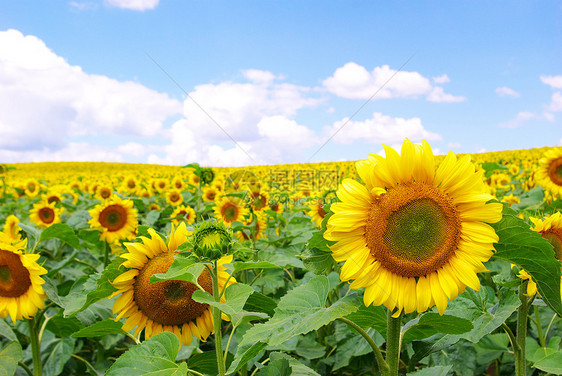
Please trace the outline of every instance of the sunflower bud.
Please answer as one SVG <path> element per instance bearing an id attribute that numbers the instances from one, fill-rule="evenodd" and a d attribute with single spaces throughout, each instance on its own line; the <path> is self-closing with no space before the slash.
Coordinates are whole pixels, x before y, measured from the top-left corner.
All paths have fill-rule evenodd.
<path id="1" fill-rule="evenodd" d="M 229 253 L 231 249 L 233 236 L 231 228 L 226 227 L 223 223 L 213 222 L 205 222 L 202 225 L 195 229 L 192 240 L 193 252 L 200 257 L 215 260 Z"/>
<path id="2" fill-rule="evenodd" d="M 215 178 L 215 174 L 212 168 L 201 168 L 199 172 L 199 176 L 202 184 L 207 185 L 211 183 L 214 179 Z"/>

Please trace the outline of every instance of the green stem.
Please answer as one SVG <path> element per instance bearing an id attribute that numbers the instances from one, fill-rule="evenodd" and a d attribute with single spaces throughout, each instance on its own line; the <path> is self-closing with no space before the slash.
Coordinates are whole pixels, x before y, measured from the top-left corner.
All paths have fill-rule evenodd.
<path id="1" fill-rule="evenodd" d="M 378 364 L 379 369 L 382 375 L 388 375 L 390 369 L 388 363 L 384 359 L 382 354 L 380 350 L 371 337 L 358 325 L 352 321 L 348 319 L 344 318 L 338 318 L 337 320 L 345 323 L 354 329 L 365 338 L 366 341 L 368 342 L 372 349 Z"/>
<path id="2" fill-rule="evenodd" d="M 33 367 L 33 376 L 42 376 L 42 369 L 40 349 L 40 344 L 36 324 L 35 318 L 32 318 L 28 320 L 30 339 L 30 343 L 32 351 Z"/>
<path id="3" fill-rule="evenodd" d="M 104 268 L 106 268 L 109 263 L 109 259 L 110 245 L 107 241 L 105 245 L 104 256 Z"/>
<path id="4" fill-rule="evenodd" d="M 231 332 L 231 333 L 227 342 L 224 354 L 224 358 L 226 359 L 228 354 L 228 352 L 231 342 L 232 338 L 234 333 L 237 328 L 237 327 L 233 325 Z"/>
<path id="5" fill-rule="evenodd" d="M 518 346 L 515 350 L 515 356 L 516 376 L 526 376 L 526 358 L 525 358 L 527 326 L 529 305 L 528 297 L 525 295 L 527 288 L 528 281 L 526 280 L 522 282 L 519 288 L 519 297 L 521 304 L 519 307 L 517 317 L 517 327 L 516 338 Z"/>
<path id="6" fill-rule="evenodd" d="M 223 356 L 222 347 L 222 338 L 221 315 L 221 311 L 217 308 L 212 306 L 212 310 L 214 322 L 214 331 L 216 352 L 218 369 L 220 376 L 225 376 L 225 364 Z M 213 264 L 214 264 L 211 274 L 213 285 L 213 295 L 216 302 L 220 303 L 220 292 L 218 282 L 218 274 L 217 276 L 218 266 L 216 259 Z"/>
<path id="7" fill-rule="evenodd" d="M 389 310 L 387 320 L 387 334 L 386 357 L 386 361 L 389 367 L 389 376 L 398 376 L 401 341 L 401 323 L 402 313 L 396 318 L 392 317 L 392 311 Z"/>
<path id="8" fill-rule="evenodd" d="M 20 361 L 18 361 L 18 365 L 24 369 L 24 370 L 29 376 L 33 376 L 33 373 L 29 367 L 24 363 Z"/>
<path id="9" fill-rule="evenodd" d="M 536 323 L 539 340 L 541 347 L 546 347 L 546 339 L 544 335 L 543 334 L 541 322 L 540 317 L 539 308 L 536 304 L 534 307 L 535 321 Z"/>

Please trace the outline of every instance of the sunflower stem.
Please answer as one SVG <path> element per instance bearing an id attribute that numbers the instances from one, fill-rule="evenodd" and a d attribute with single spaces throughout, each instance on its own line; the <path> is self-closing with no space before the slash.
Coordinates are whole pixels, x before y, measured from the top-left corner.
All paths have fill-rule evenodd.
<path id="1" fill-rule="evenodd" d="M 109 263 L 109 257 L 110 245 L 107 241 L 105 244 L 104 257 L 104 268 L 106 268 Z"/>
<path id="2" fill-rule="evenodd" d="M 225 364 L 222 349 L 222 338 L 221 315 L 221 311 L 216 307 L 212 307 L 214 326 L 215 345 L 216 349 L 217 362 L 219 374 L 221 376 L 225 376 Z M 218 270 L 218 264 L 216 259 L 213 263 L 213 268 L 211 272 L 212 281 L 213 285 L 213 295 L 216 303 L 220 303 L 220 293 L 217 274 Z"/>
<path id="3" fill-rule="evenodd" d="M 30 340 L 31 350 L 32 348 L 33 372 L 33 376 L 42 376 L 42 369 L 40 349 L 40 344 L 36 325 L 36 321 L 34 317 L 28 320 Z"/>
<path id="4" fill-rule="evenodd" d="M 397 317 L 393 317 L 392 311 L 390 309 L 388 313 L 387 324 L 387 333 L 386 356 L 386 362 L 389 368 L 388 376 L 398 376 L 401 342 L 401 323 L 402 313 Z"/>
<path id="5" fill-rule="evenodd" d="M 516 376 L 526 376 L 526 359 L 525 355 L 526 347 L 527 323 L 528 319 L 529 301 L 528 297 L 525 295 L 527 288 L 528 281 L 524 280 L 519 288 L 519 297 L 521 304 L 519 307 L 517 317 L 517 324 L 516 339 L 518 346 L 514 349 L 515 353 L 515 360 Z"/>
<path id="6" fill-rule="evenodd" d="M 544 335 L 543 334 L 542 326 L 540 318 L 539 308 L 536 304 L 534 307 L 534 311 L 537 329 L 537 335 L 538 333 L 539 340 L 541 347 L 546 347 L 546 339 Z"/>
<path id="7" fill-rule="evenodd" d="M 372 349 L 378 364 L 379 369 L 382 375 L 388 375 L 390 369 L 388 363 L 384 359 L 382 353 L 369 334 L 364 331 L 361 327 L 352 321 L 348 319 L 344 318 L 338 318 L 337 320 L 345 323 L 354 329 L 365 338 L 366 341 L 368 342 Z"/>

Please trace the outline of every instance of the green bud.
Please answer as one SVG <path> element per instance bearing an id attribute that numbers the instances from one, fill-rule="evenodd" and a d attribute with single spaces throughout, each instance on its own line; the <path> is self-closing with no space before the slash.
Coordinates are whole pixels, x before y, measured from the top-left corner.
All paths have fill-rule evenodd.
<path id="1" fill-rule="evenodd" d="M 205 222 L 195 229 L 192 239 L 193 252 L 198 256 L 205 259 L 216 260 L 230 252 L 232 246 L 233 236 L 232 230 L 224 225 L 223 223 L 213 222 Z"/>

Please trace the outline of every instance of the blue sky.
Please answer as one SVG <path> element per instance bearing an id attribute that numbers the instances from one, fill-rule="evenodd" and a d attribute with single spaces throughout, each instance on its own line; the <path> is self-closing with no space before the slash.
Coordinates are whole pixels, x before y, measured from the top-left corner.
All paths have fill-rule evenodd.
<path id="1" fill-rule="evenodd" d="M 436 153 L 469 153 L 562 145 L 562 4 L 558 1 L 409 1 L 271 1 L 103 0 L 44 1 L 5 1 L 0 12 L 0 162 L 16 162 L 69 160 L 175 164 L 180 165 L 196 161 L 206 165 L 223 166 L 364 159 L 370 153 L 381 153 L 383 144 L 398 147 L 406 136 L 416 143 L 427 138 Z"/>

